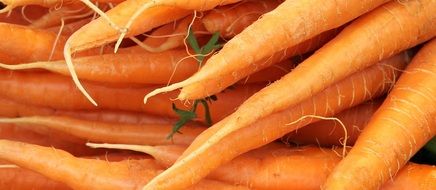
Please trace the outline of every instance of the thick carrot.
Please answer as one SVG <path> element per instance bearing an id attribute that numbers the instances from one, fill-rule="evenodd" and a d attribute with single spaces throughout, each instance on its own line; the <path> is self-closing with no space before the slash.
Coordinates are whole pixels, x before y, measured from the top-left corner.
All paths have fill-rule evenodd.
<path id="1" fill-rule="evenodd" d="M 14 117 L 37 116 L 53 115 L 62 116 L 68 116 L 83 119 L 95 121 L 132 124 L 172 124 L 176 122 L 175 118 L 168 117 L 151 115 L 142 113 L 134 112 L 119 111 L 107 110 L 83 111 L 75 110 L 62 110 L 39 106 L 34 106 L 20 103 L 10 100 L 4 98 L 0 98 L 0 116 L 5 117 Z"/>
<path id="2" fill-rule="evenodd" d="M 330 176 L 325 184 L 325 188 L 338 190 L 351 188 L 356 189 L 375 189 L 379 187 L 398 172 L 415 153 L 436 135 L 436 101 L 435 97 L 436 93 L 436 83 L 434 82 L 436 70 L 436 40 L 434 39 L 418 52 L 414 58 L 381 106 L 365 128 L 357 140 L 353 148 L 344 160 L 338 165 Z M 432 3 L 436 6 L 436 2 Z"/>
<path id="3" fill-rule="evenodd" d="M 59 182 L 54 181 L 49 179 L 38 173 L 28 170 L 16 167 L 18 168 L 0 168 L 0 189 L 5 189 L 28 190 L 45 190 L 49 189 L 64 190 L 72 190 L 69 187 Z"/>
<path id="4" fill-rule="evenodd" d="M 267 58 L 261 60 L 249 65 L 249 66 L 233 72 L 224 74 L 219 76 L 220 81 L 215 78 L 211 78 L 207 79 L 207 82 L 200 82 L 194 83 L 185 87 L 181 91 L 181 95 L 185 99 L 198 99 L 202 98 L 218 93 L 240 80 L 242 80 L 249 75 L 254 73 L 297 55 L 298 55 L 312 51 L 320 47 L 326 43 L 334 37 L 341 30 L 340 28 L 327 31 L 311 39 L 305 41 L 293 47 L 287 48 L 283 50 L 279 51 L 275 53 L 271 56 Z"/>
<path id="5" fill-rule="evenodd" d="M 50 108 L 68 110 L 91 110 L 104 109 L 130 111 L 138 111 L 156 115 L 178 117 L 172 108 L 172 103 L 170 99 L 175 97 L 176 93 L 167 93 L 154 98 L 146 105 L 142 104 L 143 94 L 152 90 L 156 86 L 147 86 L 149 87 L 127 85 L 109 86 L 108 84 L 94 83 L 89 82 L 85 83 L 90 90 L 91 94 L 98 98 L 101 104 L 98 108 L 94 106 L 83 97 L 74 85 L 68 78 L 49 73 L 39 73 L 27 72 L 25 73 L 0 71 L 0 96 L 22 103 L 39 106 L 45 106 Z M 217 95 L 217 100 L 209 104 L 212 121 L 217 122 L 229 114 L 247 98 L 262 88 L 265 84 L 249 84 L 251 85 L 235 86 L 237 87 Z M 197 114 L 201 119 L 204 115 L 204 109 L 202 106 L 197 109 Z M 176 102 L 177 107 L 185 109 L 190 104 L 184 104 L 181 102 Z"/>
<path id="6" fill-rule="evenodd" d="M 111 162 L 100 160 L 77 158 L 66 152 L 59 150 L 28 144 L 5 140 L 0 140 L 0 158 L 16 164 L 21 167 L 35 171 L 51 179 L 62 182 L 74 189 L 99 189 L 103 190 L 128 189 L 137 189 L 148 182 L 154 176 L 160 172 L 153 160 L 148 159 L 138 160 L 127 160 L 116 162 Z M 210 189 L 212 186 L 215 189 L 248 189 L 241 186 L 233 186 L 221 182 L 204 180 L 201 184 L 189 189 Z"/>
<path id="7" fill-rule="evenodd" d="M 290 107 L 282 111 L 269 115 L 247 127 L 239 129 L 229 134 L 224 136 L 218 141 L 214 143 L 215 134 L 224 127 L 229 118 L 226 118 L 209 128 L 197 137 L 184 154 L 175 164 L 149 183 L 145 188 L 164 188 L 174 189 L 186 187 L 193 184 L 200 179 L 205 176 L 214 169 L 243 153 L 271 142 L 294 130 L 304 126 L 319 119 L 315 118 L 311 115 L 328 117 L 375 97 L 387 91 L 395 80 L 399 73 L 398 69 L 403 68 L 408 58 L 405 54 L 401 54 L 390 59 L 351 76 L 325 90 L 319 94 L 308 99 L 295 106 Z M 217 154 L 221 156 L 211 156 Z M 199 161 L 203 164 L 198 165 Z"/>
<path id="8" fill-rule="evenodd" d="M 284 1 L 282 0 L 261 0 L 257 1 L 243 1 L 240 3 L 233 5 L 228 5 L 216 8 L 209 11 L 201 20 L 206 28 L 210 33 L 219 32 L 221 37 L 227 38 L 231 38 L 238 34 L 248 26 L 255 21 L 259 19 L 259 17 L 275 8 Z"/>
<path id="9" fill-rule="evenodd" d="M 321 120 L 323 121 L 316 122 L 306 126 L 303 128 L 292 132 L 283 137 L 282 141 L 289 143 L 290 142 L 298 144 L 316 144 L 327 147 L 335 145 L 342 145 L 345 135 L 344 129 L 343 129 L 338 121 L 326 120 Z M 363 129 L 367 124 L 369 120 L 374 113 L 379 107 L 382 102 L 381 98 L 380 100 L 367 102 L 354 107 L 344 111 L 334 116 L 335 118 L 339 119 L 346 128 L 347 134 L 348 135 L 347 140 L 347 145 L 353 145 Z"/>
<path id="10" fill-rule="evenodd" d="M 226 43 L 222 49 L 208 60 L 203 68 L 193 76 L 186 80 L 164 88 L 158 89 L 145 97 L 145 101 L 151 96 L 156 94 L 173 90 L 187 86 L 197 82 L 203 82 L 208 83 L 209 80 L 215 80 L 248 67 L 252 64 L 257 64 L 258 62 L 271 56 L 278 51 L 294 46 L 323 32 L 336 28 L 369 11 L 388 1 L 389 0 L 376 0 L 366 1 L 354 0 L 342 1 L 302 0 L 297 1 L 285 1 L 275 9 L 262 16 L 262 18 L 253 23 L 242 32 Z M 191 96 L 182 92 L 179 96 L 180 99 L 186 99 Z M 254 120 L 258 118 L 253 117 Z"/>
<path id="11" fill-rule="evenodd" d="M 158 145 L 172 144 L 189 145 L 194 139 L 198 135 L 206 129 L 204 127 L 191 125 L 185 126 L 180 130 L 180 133 L 175 134 L 172 139 L 167 139 L 167 135 L 171 133 L 173 126 L 170 124 L 144 124 L 140 125 L 136 124 L 130 124 L 112 123 L 97 121 L 92 121 L 60 116 L 35 116 L 31 117 L 11 118 L 0 118 L 0 123 L 24 124 L 34 126 L 32 129 L 36 131 L 41 130 L 36 126 L 43 126 L 53 131 L 59 131 L 88 141 L 112 143 L 131 144 Z"/>

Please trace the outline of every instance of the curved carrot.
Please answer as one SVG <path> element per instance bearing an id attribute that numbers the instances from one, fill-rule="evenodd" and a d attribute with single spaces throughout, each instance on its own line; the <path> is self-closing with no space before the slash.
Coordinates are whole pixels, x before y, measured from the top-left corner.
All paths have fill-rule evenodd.
<path id="1" fill-rule="evenodd" d="M 49 189 L 64 190 L 72 190 L 69 187 L 59 182 L 54 181 L 47 178 L 38 173 L 28 170 L 17 167 L 18 168 L 0 168 L 0 189 L 16 189 L 25 190 L 29 189 L 36 190 L 45 190 Z"/>
<path id="2" fill-rule="evenodd" d="M 390 178 L 395 175 L 408 160 L 423 146 L 436 135 L 436 83 L 434 82 L 436 70 L 436 40 L 434 39 L 419 51 L 398 81 L 390 93 L 357 140 L 353 148 L 344 160 L 342 160 L 329 177 L 324 186 L 327 189 L 333 189 L 337 190 L 353 188 L 354 189 L 374 189 L 378 188 Z M 365 178 L 360 174 L 365 173 Z M 432 3 L 436 6 L 436 2 Z"/>
<path id="3" fill-rule="evenodd" d="M 180 131 L 180 133 L 175 134 L 170 140 L 166 137 L 171 133 L 173 126 L 170 124 L 142 124 L 142 125 L 101 122 L 102 121 L 92 121 L 61 116 L 34 116 L 32 117 L 10 118 L 0 118 L 0 123 L 24 124 L 29 125 L 37 125 L 32 129 L 36 131 L 40 130 L 37 126 L 43 126 L 48 128 L 49 130 L 58 131 L 89 141 L 110 143 L 133 144 L 156 145 L 175 144 L 188 145 L 206 128 L 199 126 L 184 126 Z"/>
<path id="4" fill-rule="evenodd" d="M 245 69 L 258 62 L 271 56 L 278 51 L 294 46 L 323 32 L 336 28 L 369 11 L 388 1 L 389 0 L 379 0 L 363 1 L 357 0 L 334 2 L 336 1 L 305 0 L 301 1 L 285 1 L 275 9 L 262 16 L 262 18 L 253 23 L 242 32 L 226 43 L 220 51 L 209 59 L 201 70 L 187 80 L 154 91 L 146 96 L 144 102 L 150 97 L 156 94 L 169 91 L 188 86 L 194 83 L 202 81 L 206 83 L 210 80 L 215 80 L 221 76 L 225 76 L 237 71 Z M 190 96 L 181 92 L 179 99 L 185 99 Z"/>
<path id="5" fill-rule="evenodd" d="M 150 86 L 146 87 L 134 85 L 120 85 L 116 86 L 112 85 L 87 82 L 86 85 L 94 96 L 97 97 L 101 105 L 97 108 L 87 101 L 85 97 L 81 96 L 74 84 L 68 78 L 49 73 L 37 73 L 27 72 L 25 73 L 0 71 L 0 95 L 11 100 L 27 104 L 39 106 L 45 106 L 56 109 L 79 110 L 89 110 L 106 109 L 128 111 L 138 111 L 151 114 L 174 117 L 178 116 L 172 108 L 171 98 L 175 98 L 176 94 L 172 93 L 163 94 L 154 98 L 146 105 L 142 104 L 143 94 L 150 91 L 156 87 Z M 214 101 L 209 105 L 211 118 L 215 122 L 220 120 L 229 114 L 246 99 L 264 86 L 264 84 L 251 84 L 237 87 L 217 95 L 217 101 Z M 198 107 L 197 114 L 202 117 L 205 113 L 203 107 Z M 179 108 L 184 108 L 188 105 L 178 101 L 175 105 Z"/>
<path id="6" fill-rule="evenodd" d="M 275 8 L 284 1 L 282 0 L 261 0 L 257 1 L 243 1 L 240 3 L 233 5 L 228 5 L 216 8 L 209 11 L 201 20 L 206 28 L 210 33 L 219 32 L 221 37 L 227 38 L 231 38 L 238 34 L 248 26 L 255 21 L 259 19 L 259 17 Z"/>
<path id="7" fill-rule="evenodd" d="M 345 133 L 339 122 L 335 121 L 323 120 L 325 121 L 321 121 L 313 123 L 286 135 L 282 139 L 282 141 L 287 142 L 292 142 L 298 144 L 318 144 L 322 146 L 331 146 L 336 145 L 340 146 L 343 142 Z M 336 118 L 340 120 L 345 126 L 347 130 L 348 137 L 347 138 L 347 145 L 353 145 L 360 134 L 369 121 L 369 120 L 376 110 L 377 110 L 383 101 L 380 100 L 364 103 L 344 111 L 334 116 Z"/>
<path id="8" fill-rule="evenodd" d="M 202 82 L 198 82 L 194 83 L 182 88 L 179 98 L 188 99 L 200 99 L 220 92 L 238 81 L 243 79 L 251 74 L 258 72 L 260 70 L 270 67 L 273 65 L 297 55 L 303 54 L 316 49 L 320 47 L 326 43 L 334 37 L 341 30 L 340 28 L 324 32 L 311 39 L 305 41 L 293 47 L 287 48 L 283 50 L 275 52 L 274 54 L 267 58 L 261 60 L 249 65 L 249 66 L 233 72 L 224 74 L 219 76 L 220 81 L 215 78 L 210 78 Z"/>
<path id="9" fill-rule="evenodd" d="M 32 28 L 39 28 L 41 29 L 50 27 L 55 26 L 61 24 L 61 22 L 69 23 L 69 22 L 84 18 L 91 16 L 94 12 L 79 2 L 76 2 L 76 3 L 65 5 L 57 9 L 50 10 L 48 13 L 39 18 L 35 20 L 29 25 L 28 26 Z"/>
<path id="10" fill-rule="evenodd" d="M 197 137 L 184 154 L 175 164 L 150 182 L 146 187 L 159 188 L 181 189 L 194 183 L 206 175 L 214 169 L 243 153 L 271 142 L 294 130 L 306 125 L 317 120 L 313 115 L 326 117 L 331 116 L 343 110 L 380 95 L 388 90 L 399 74 L 398 70 L 404 67 L 408 59 L 405 54 L 401 54 L 379 64 L 377 64 L 365 70 L 355 74 L 318 94 L 296 105 L 279 112 L 269 115 L 247 127 L 241 128 L 225 136 L 218 141 L 214 142 L 216 133 L 220 131 L 225 125 L 229 118 L 226 118 L 209 128 Z M 218 154 L 221 156 L 210 156 L 213 154 Z M 204 147 L 205 143 L 211 146 Z M 203 163 L 198 166 L 199 162 Z"/>
<path id="11" fill-rule="evenodd" d="M 28 144 L 5 140 L 0 140 L 0 158 L 16 164 L 21 167 L 35 171 L 51 179 L 62 182 L 74 189 L 99 189 L 104 190 L 127 189 L 137 189 L 148 182 L 154 176 L 160 172 L 158 167 L 153 160 L 146 159 L 138 160 L 125 160 L 117 162 L 109 162 L 104 160 L 100 160 L 77 158 L 66 152 L 59 150 Z M 241 190 L 249 188 L 241 186 L 234 186 L 216 181 L 204 180 L 196 186 L 189 189 L 208 189 L 212 188 L 221 190 L 230 189 Z"/>

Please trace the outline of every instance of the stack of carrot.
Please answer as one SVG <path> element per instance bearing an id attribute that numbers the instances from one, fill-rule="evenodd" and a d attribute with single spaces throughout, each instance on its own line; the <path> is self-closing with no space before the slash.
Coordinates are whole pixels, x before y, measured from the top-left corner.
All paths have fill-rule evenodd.
<path id="1" fill-rule="evenodd" d="M 76 0 L 0 0 L 3 4 L 0 14 L 0 30 L 3 34 L 0 46 L 0 189 L 132 189 L 155 190 L 202 189 L 289 189 L 363 190 L 436 189 L 436 139 L 436 1 L 432 0 L 204 0 Z M 430 155 L 426 164 L 410 162 L 411 158 L 425 146 Z"/>

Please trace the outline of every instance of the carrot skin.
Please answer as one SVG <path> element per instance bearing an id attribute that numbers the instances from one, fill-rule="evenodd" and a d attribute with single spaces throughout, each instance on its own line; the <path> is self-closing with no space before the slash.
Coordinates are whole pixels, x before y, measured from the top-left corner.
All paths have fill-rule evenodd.
<path id="1" fill-rule="evenodd" d="M 32 190 L 45 190 L 49 189 L 64 190 L 71 190 L 71 188 L 59 182 L 54 181 L 47 178 L 35 172 L 28 170 L 20 168 L 0 168 L 0 189 L 9 189 Z"/>
<path id="2" fill-rule="evenodd" d="M 436 135 L 436 101 L 435 97 L 436 91 L 436 83 L 434 82 L 436 70 L 436 40 L 433 39 L 424 46 L 413 59 L 411 63 L 406 69 L 386 99 L 360 135 L 353 148 L 344 160 L 337 166 L 324 185 L 325 189 L 333 189 L 337 190 L 353 188 L 356 189 L 374 189 L 378 188 L 398 172 L 417 151 Z"/>

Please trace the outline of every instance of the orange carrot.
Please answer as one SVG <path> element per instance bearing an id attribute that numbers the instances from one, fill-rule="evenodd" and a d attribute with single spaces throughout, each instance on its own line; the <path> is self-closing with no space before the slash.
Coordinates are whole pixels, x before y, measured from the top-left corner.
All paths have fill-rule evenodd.
<path id="1" fill-rule="evenodd" d="M 283 76 L 291 71 L 297 65 L 290 60 L 285 60 L 280 62 L 266 68 L 250 75 L 245 78 L 246 79 L 242 79 L 238 82 L 241 84 L 251 83 L 262 82 L 271 82 L 275 81 L 279 79 Z"/>
<path id="2" fill-rule="evenodd" d="M 79 156 L 100 154 L 105 153 L 102 151 L 96 151 L 84 146 L 85 141 L 60 133 L 52 132 L 42 129 L 38 131 L 33 130 L 32 126 L 19 126 L 7 124 L 0 124 L 0 139 L 5 139 L 35 144 L 48 147 L 53 147 L 67 151 L 75 155 Z"/>
<path id="3" fill-rule="evenodd" d="M 176 93 L 171 93 L 163 94 L 155 98 L 151 99 L 150 104 L 145 105 L 141 103 L 144 92 L 150 92 L 156 86 L 150 86 L 146 87 L 134 85 L 120 85 L 116 86 L 106 84 L 86 82 L 86 86 L 90 89 L 91 94 L 98 98 L 101 104 L 98 108 L 94 106 L 83 97 L 74 85 L 68 78 L 49 73 L 37 73 L 27 72 L 25 73 L 0 71 L 0 96 L 22 103 L 39 106 L 46 106 L 50 108 L 68 110 L 89 110 L 104 109 L 130 111 L 138 111 L 156 115 L 178 117 L 172 108 L 172 103 L 170 99 L 175 97 Z M 220 120 L 229 114 L 241 103 L 247 98 L 264 86 L 264 84 L 251 84 L 249 85 L 239 86 L 217 95 L 218 99 L 210 104 L 210 115 L 215 122 Z M 197 114 L 202 117 L 205 113 L 203 107 L 198 107 Z M 178 102 L 176 104 L 178 108 L 184 108 L 188 105 Z"/>
<path id="4" fill-rule="evenodd" d="M 61 29 L 61 35 L 69 36 L 83 26 L 91 21 L 91 18 L 86 18 L 66 24 L 62 27 L 59 25 L 60 26 L 55 26 L 47 28 L 46 29 L 46 30 L 51 32 L 58 33 Z"/>
<path id="5" fill-rule="evenodd" d="M 45 177 L 38 173 L 28 170 L 17 167 L 15 168 L 0 168 L 0 189 L 13 189 L 26 190 L 30 189 L 35 190 L 45 190 L 49 189 L 64 190 L 70 190 L 70 188 L 63 184 L 49 179 Z"/>
<path id="6" fill-rule="evenodd" d="M 327 120 L 323 120 L 306 126 L 293 132 L 288 134 L 282 138 L 282 141 L 287 142 L 292 142 L 298 144 L 318 144 L 324 146 L 342 145 L 344 138 L 345 133 L 343 129 L 338 121 Z M 381 100 L 377 100 L 361 104 L 357 106 L 344 111 L 338 114 L 334 117 L 340 120 L 345 127 L 348 135 L 347 140 L 347 145 L 353 145 L 363 129 L 367 124 L 369 120 L 374 113 L 379 107 L 382 102 Z"/>
<path id="7" fill-rule="evenodd" d="M 118 111 L 106 110 L 84 111 L 75 110 L 71 111 L 67 110 L 59 110 L 46 107 L 27 105 L 28 104 L 23 104 L 10 100 L 4 98 L 0 98 L 0 116 L 5 117 L 13 117 L 36 116 L 53 115 L 64 116 L 68 116 L 83 119 L 95 121 L 132 124 L 172 124 L 176 122 L 174 118 L 159 116 L 150 115 L 142 113 L 134 112 Z"/>
<path id="8" fill-rule="evenodd" d="M 43 7 L 31 5 L 24 7 L 20 7 L 20 9 L 15 9 L 10 11 L 6 13 L 0 13 L 0 20 L 1 22 L 14 24 L 21 25 L 26 25 L 30 23 L 34 20 L 39 18 L 43 15 L 47 13 L 47 9 Z"/>
<path id="9" fill-rule="evenodd" d="M 111 162 L 100 160 L 77 158 L 66 152 L 59 150 L 28 144 L 5 140 L 0 140 L 0 158 L 18 165 L 18 166 L 35 171 L 51 179 L 62 182 L 74 189 L 99 189 L 103 190 L 122 189 L 137 189 L 148 182 L 154 176 L 160 172 L 153 160 L 146 159 L 138 160 L 127 160 L 116 162 Z M 212 186 L 215 189 L 248 189 L 241 186 L 233 186 L 221 182 L 204 180 L 198 186 L 189 189 L 210 189 Z"/>
<path id="10" fill-rule="evenodd" d="M 388 90 L 399 74 L 398 70 L 404 67 L 408 59 L 405 54 L 401 54 L 390 59 L 351 76 L 325 90 L 319 94 L 308 99 L 295 106 L 290 107 L 282 111 L 269 115 L 247 127 L 239 129 L 229 134 L 224 136 L 219 141 L 214 142 L 216 133 L 220 131 L 228 121 L 228 117 L 222 120 L 208 129 L 197 137 L 184 154 L 175 164 L 149 183 L 146 187 L 175 189 L 190 186 L 216 168 L 243 153 L 271 142 L 296 129 L 297 129 L 319 119 L 315 116 L 329 117 L 343 110 L 351 107 L 378 96 Z M 211 156 L 219 153 L 220 156 Z M 200 162 L 203 164 L 195 164 Z"/>
<path id="11" fill-rule="evenodd" d="M 34 126 L 32 129 L 36 131 L 40 130 L 37 126 L 43 126 L 47 128 L 51 131 L 59 131 L 88 141 L 112 143 L 131 144 L 158 145 L 172 144 L 189 145 L 205 128 L 201 126 L 188 125 L 183 127 L 180 132 L 175 134 L 172 139 L 167 139 L 167 135 L 171 133 L 173 126 L 170 124 L 144 124 L 140 125 L 136 124 L 130 124 L 112 123 L 97 121 L 92 121 L 60 116 L 35 116 L 31 117 L 11 118 L 0 118 L 0 123 L 24 124 Z"/>
<path id="12" fill-rule="evenodd" d="M 436 40 L 434 39 L 418 52 L 414 58 L 379 109 L 377 111 L 356 141 L 355 145 L 346 158 L 339 163 L 324 185 L 326 189 L 333 189 L 337 190 L 346 189 L 374 189 L 378 188 L 398 172 L 415 153 L 436 135 L 436 101 L 435 97 L 436 91 L 436 83 L 434 82 L 436 70 Z M 436 7 L 436 2 L 433 1 L 434 6 Z"/>
<path id="13" fill-rule="evenodd" d="M 49 12 L 38 19 L 34 20 L 29 26 L 29 27 L 34 28 L 41 28 L 41 29 L 50 27 L 58 25 L 62 23 L 62 22 L 67 23 L 80 19 L 88 17 L 90 17 L 94 12 L 86 7 L 86 6 L 79 2 L 75 2 L 77 3 L 70 4 L 65 6 L 65 5 L 57 9 L 53 9 L 49 11 Z"/>
<path id="14" fill-rule="evenodd" d="M 389 181 L 383 185 L 382 190 L 405 190 L 418 189 L 427 190 L 436 189 L 436 183 L 434 175 L 436 171 L 436 167 L 433 165 L 428 165 L 409 163 L 400 170 L 394 179 Z"/>
<path id="15" fill-rule="evenodd" d="M 209 11 L 201 20 L 206 28 L 210 33 L 219 32 L 221 37 L 227 38 L 231 38 L 240 33 L 244 29 L 255 21 L 259 19 L 259 17 L 275 8 L 284 1 L 282 0 L 261 0 L 257 1 L 243 1 L 240 3 L 233 5 L 228 5 L 216 8 Z"/>
<path id="16" fill-rule="evenodd" d="M 240 80 L 242 80 L 249 75 L 271 66 L 284 60 L 291 58 L 291 57 L 312 51 L 318 48 L 326 43 L 334 37 L 341 29 L 340 28 L 327 31 L 311 39 L 305 41 L 293 47 L 287 48 L 283 50 L 276 52 L 272 56 L 268 57 L 246 67 L 231 73 L 227 73 L 219 76 L 220 81 L 215 78 L 211 78 L 207 79 L 207 82 L 200 82 L 194 83 L 183 88 L 181 92 L 185 99 L 199 99 L 218 93 Z"/>
<path id="17" fill-rule="evenodd" d="M 382 0 L 362 1 L 358 0 L 344 1 L 339 2 L 331 1 L 326 2 L 317 0 L 313 1 L 304 0 L 302 1 L 285 1 L 275 9 L 262 16 L 262 18 L 253 23 L 242 32 L 226 43 L 220 51 L 209 59 L 201 70 L 187 80 L 157 90 L 147 95 L 144 101 L 156 94 L 173 90 L 187 86 L 197 82 L 201 82 L 208 83 L 208 81 L 217 79 L 245 69 L 258 62 L 271 56 L 277 52 L 296 45 L 321 33 L 338 27 L 371 10 L 388 1 L 389 0 Z M 185 92 L 178 95 L 181 100 L 187 99 L 191 96 Z M 254 121 L 258 117 L 253 117 Z"/>
<path id="18" fill-rule="evenodd" d="M 80 78 L 92 81 L 120 83 L 162 84 L 167 84 L 171 82 L 177 82 L 187 78 L 197 71 L 199 67 L 195 58 L 189 58 L 185 50 L 173 50 L 160 53 L 110 54 L 83 57 L 74 59 L 75 68 L 77 73 Z M 10 65 L 0 64 L 0 67 L 16 70 L 40 68 L 66 75 L 70 74 L 64 60 L 60 61 L 44 62 L 39 62 L 15 65 Z"/>

